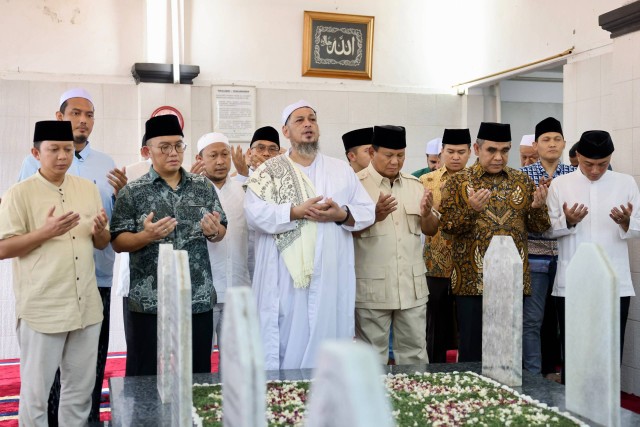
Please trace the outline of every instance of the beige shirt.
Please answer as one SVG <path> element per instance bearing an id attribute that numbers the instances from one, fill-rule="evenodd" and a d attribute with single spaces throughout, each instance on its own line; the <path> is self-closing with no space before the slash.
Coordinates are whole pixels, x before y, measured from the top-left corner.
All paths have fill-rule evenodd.
<path id="1" fill-rule="evenodd" d="M 428 290 L 425 277 L 426 269 L 422 256 L 420 203 L 424 190 L 419 180 L 411 175 L 402 173 L 395 180 L 392 187 L 389 179 L 382 176 L 370 165 L 358 173 L 360 181 L 371 198 L 377 201 L 380 193 L 391 194 L 398 201 L 397 209 L 384 220 L 375 224 L 355 238 L 356 302 L 356 308 L 379 309 L 406 309 L 426 304 L 428 297 Z"/>
<path id="2" fill-rule="evenodd" d="M 44 226 L 50 207 L 55 206 L 54 216 L 59 216 L 66 212 L 72 211 L 80 214 L 80 223 L 66 234 L 50 239 L 26 255 L 13 260 L 13 284 L 16 301 L 16 318 L 27 322 L 30 328 L 42 333 L 56 333 L 76 330 L 101 322 L 103 309 L 96 281 L 93 253 L 92 227 L 94 219 L 102 205 L 97 186 L 88 180 L 67 174 L 64 181 L 59 187 L 44 179 L 39 173 L 13 186 L 6 192 L 0 205 L 0 240 L 26 234 Z"/>

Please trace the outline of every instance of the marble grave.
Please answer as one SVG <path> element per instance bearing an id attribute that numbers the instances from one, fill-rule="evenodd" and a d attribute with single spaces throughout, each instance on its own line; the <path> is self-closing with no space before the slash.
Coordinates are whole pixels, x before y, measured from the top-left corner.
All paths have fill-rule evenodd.
<path id="1" fill-rule="evenodd" d="M 511 236 L 494 236 L 486 252 L 483 262 L 483 287 L 482 374 L 508 386 L 522 386 L 522 351 L 523 299 L 523 265 L 522 260 Z"/>
<path id="2" fill-rule="evenodd" d="M 606 254 L 599 245 L 592 243 L 581 243 L 567 268 L 567 283 L 565 299 L 566 387 L 566 408 L 599 424 L 616 427 L 620 425 L 620 313 L 620 303 L 617 279 Z"/>
<path id="3" fill-rule="evenodd" d="M 317 367 L 314 373 L 314 381 L 311 386 L 305 427 L 391 427 L 395 425 L 391 412 L 391 406 L 380 378 L 383 373 L 377 355 L 370 347 L 362 343 L 345 341 L 324 342 L 318 355 Z"/>
<path id="4" fill-rule="evenodd" d="M 227 290 L 224 312 L 224 320 L 221 333 L 221 349 L 220 360 L 223 397 L 224 427 L 261 427 L 266 426 L 266 382 L 264 366 L 264 360 L 255 301 L 251 289 L 247 287 L 235 287 Z"/>

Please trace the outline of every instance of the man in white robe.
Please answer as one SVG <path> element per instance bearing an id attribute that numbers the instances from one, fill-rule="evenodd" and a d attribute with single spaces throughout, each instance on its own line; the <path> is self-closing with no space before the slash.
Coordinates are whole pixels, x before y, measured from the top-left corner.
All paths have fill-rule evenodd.
<path id="1" fill-rule="evenodd" d="M 225 237 L 221 242 L 206 242 L 211 266 L 213 283 L 217 296 L 217 301 L 213 311 L 213 327 L 219 351 L 221 347 L 220 335 L 223 321 L 226 289 L 235 286 L 250 286 L 248 263 L 248 230 L 244 212 L 244 201 L 245 193 L 241 183 L 229 178 L 232 150 L 227 137 L 221 133 L 215 132 L 205 134 L 198 140 L 196 160 L 202 163 L 203 167 L 202 174 L 208 178 L 213 184 L 225 213 L 230 219 Z"/>
<path id="2" fill-rule="evenodd" d="M 249 177 L 245 202 L 245 213 L 248 225 L 256 231 L 256 260 L 253 287 L 257 299 L 266 370 L 314 368 L 318 347 L 324 340 L 353 338 L 355 297 L 354 247 L 351 232 L 361 230 L 373 224 L 375 217 L 375 205 L 347 163 L 318 153 L 319 130 L 315 111 L 308 102 L 302 100 L 285 108 L 282 115 L 283 133 L 291 142 L 291 150 L 284 155 L 267 160 Z"/>
<path id="3" fill-rule="evenodd" d="M 571 173 L 554 178 L 549 189 L 547 200 L 552 227 L 547 234 L 558 239 L 559 262 L 552 295 L 556 297 L 556 303 L 561 332 L 561 341 L 564 347 L 564 303 L 567 267 L 579 245 L 584 242 L 597 243 L 604 249 L 619 280 L 621 336 L 621 358 L 624 341 L 624 336 L 631 295 L 635 295 L 631 277 L 627 239 L 640 237 L 640 193 L 633 177 L 612 171 L 608 169 L 614 146 L 609 134 L 604 131 L 586 131 L 581 137 L 576 149 L 579 162 L 579 169 Z"/>

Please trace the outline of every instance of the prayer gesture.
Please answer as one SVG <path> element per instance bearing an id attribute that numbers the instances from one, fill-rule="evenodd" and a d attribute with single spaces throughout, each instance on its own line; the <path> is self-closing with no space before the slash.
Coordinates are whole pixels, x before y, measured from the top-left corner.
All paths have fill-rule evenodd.
<path id="1" fill-rule="evenodd" d="M 203 175 L 205 167 L 204 166 L 204 161 L 202 160 L 197 160 L 191 165 L 190 172 L 191 173 L 199 175 Z"/>
<path id="2" fill-rule="evenodd" d="M 48 239 L 63 235 L 78 225 L 80 221 L 80 214 L 72 212 L 74 211 L 67 212 L 57 217 L 54 217 L 55 205 L 48 210 L 46 221 L 42 228 Z"/>
<path id="3" fill-rule="evenodd" d="M 207 212 L 203 217 L 200 222 L 203 234 L 206 236 L 215 236 L 217 237 L 220 231 L 220 214 L 215 211 L 211 212 Z"/>
<path id="4" fill-rule="evenodd" d="M 143 231 L 147 233 L 152 241 L 160 240 L 164 238 L 170 234 L 176 228 L 177 224 L 177 219 L 170 217 L 166 217 L 161 219 L 154 223 L 153 220 L 155 213 L 151 212 L 145 219 L 143 223 L 144 229 Z"/>
<path id="5" fill-rule="evenodd" d="M 375 222 L 384 221 L 387 217 L 390 214 L 397 209 L 397 202 L 395 198 L 390 194 L 385 195 L 382 193 L 380 193 L 379 198 L 376 204 L 375 211 Z"/>
<path id="6" fill-rule="evenodd" d="M 469 188 L 469 193 L 468 202 L 471 208 L 478 212 L 483 211 L 489 203 L 491 195 L 491 191 L 487 189 L 481 189 L 477 191 L 470 187 Z"/>
<path id="7" fill-rule="evenodd" d="M 430 215 L 433 207 L 433 194 L 430 189 L 425 189 L 420 203 L 421 215 L 423 217 Z"/>
<path id="8" fill-rule="evenodd" d="M 317 203 L 313 204 L 306 210 L 304 218 L 310 220 L 318 222 L 339 222 L 344 221 L 348 213 L 340 207 L 337 203 L 330 198 L 328 198 L 322 203 Z"/>
<path id="9" fill-rule="evenodd" d="M 107 176 L 107 178 L 110 184 L 114 189 L 114 193 L 117 197 L 118 192 L 127 184 L 128 180 L 126 173 L 126 167 L 123 167 L 122 170 L 116 168 L 112 169 Z"/>
<path id="10" fill-rule="evenodd" d="M 290 221 L 301 219 L 305 219 L 308 211 L 312 207 L 318 210 L 325 210 L 329 207 L 325 204 L 319 203 L 323 198 L 323 196 L 319 196 L 312 198 L 308 199 L 301 204 L 296 206 L 292 206 L 290 213 Z"/>
<path id="11" fill-rule="evenodd" d="M 231 148 L 231 153 L 232 161 L 236 170 L 238 174 L 245 177 L 249 176 L 249 168 L 246 161 L 245 156 L 242 150 L 242 148 L 240 145 Z"/>
<path id="12" fill-rule="evenodd" d="M 588 213 L 588 208 L 583 204 L 578 205 L 576 202 L 570 209 L 565 201 L 563 205 L 563 211 L 566 218 L 567 227 L 571 228 L 580 222 Z"/>
<path id="13" fill-rule="evenodd" d="M 108 224 L 108 218 L 105 209 L 102 207 L 94 219 L 94 223 L 92 229 L 92 236 L 96 236 L 104 231 Z"/>
<path id="14" fill-rule="evenodd" d="M 619 209 L 615 207 L 611 209 L 610 217 L 612 218 L 614 222 L 622 227 L 625 232 L 628 231 L 629 226 L 630 222 L 630 218 L 632 213 L 633 207 L 631 203 L 628 203 L 626 207 L 624 205 L 620 205 Z"/>
<path id="15" fill-rule="evenodd" d="M 548 192 L 548 185 L 542 182 L 542 179 L 540 183 L 533 194 L 533 201 L 530 208 L 536 209 L 544 207 L 546 204 L 546 200 Z"/>

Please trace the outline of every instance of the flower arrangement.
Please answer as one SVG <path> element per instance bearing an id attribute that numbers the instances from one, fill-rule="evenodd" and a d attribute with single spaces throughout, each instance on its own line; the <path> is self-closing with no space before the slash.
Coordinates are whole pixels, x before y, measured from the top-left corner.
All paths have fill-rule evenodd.
<path id="1" fill-rule="evenodd" d="M 489 426 L 576 426 L 584 424 L 570 415 L 549 407 L 494 381 L 471 372 L 440 373 L 388 374 L 383 378 L 392 407 L 392 414 L 398 427 L 429 426 L 459 426 L 466 425 Z M 305 405 L 310 387 L 310 381 L 273 381 L 267 383 L 267 426 L 303 426 Z M 195 384 L 193 390 L 193 400 L 197 417 L 204 427 L 222 426 L 222 385 L 201 385 Z"/>

